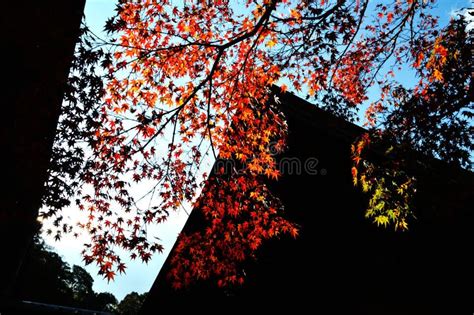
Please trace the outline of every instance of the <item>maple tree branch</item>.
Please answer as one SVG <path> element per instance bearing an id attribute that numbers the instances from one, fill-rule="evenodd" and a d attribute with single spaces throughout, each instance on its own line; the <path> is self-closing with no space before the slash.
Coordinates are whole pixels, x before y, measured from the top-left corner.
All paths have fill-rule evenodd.
<path id="1" fill-rule="evenodd" d="M 365 13 L 368 6 L 369 1 L 365 1 L 361 9 L 360 18 L 355 31 L 351 38 L 349 42 L 346 46 L 344 50 L 338 58 L 335 65 L 329 81 L 329 88 L 331 87 L 333 79 L 335 73 L 339 67 L 342 60 L 342 59 L 352 45 L 356 37 L 359 32 L 364 19 Z"/>
<path id="2" fill-rule="evenodd" d="M 301 20 L 304 21 L 321 21 L 325 19 L 335 12 L 338 9 L 345 3 L 345 0 L 340 0 L 330 9 L 329 9 L 322 14 L 321 14 L 317 16 L 302 16 L 299 18 L 289 17 L 291 18 L 280 18 L 274 15 L 271 15 L 271 17 L 276 20 L 274 21 L 286 23 L 291 22 L 296 22 Z"/>
<path id="3" fill-rule="evenodd" d="M 168 153 L 168 158 L 166 163 L 167 165 L 166 175 L 163 177 L 167 177 L 169 176 L 170 162 L 171 161 L 173 152 L 175 148 L 174 143 L 175 141 L 176 129 L 178 121 L 178 117 L 176 117 L 173 122 L 174 126 L 173 124 L 172 139 L 170 143 L 169 142 L 169 147 L 170 149 Z"/>
<path id="4" fill-rule="evenodd" d="M 415 11 L 416 5 L 416 1 L 411 5 L 410 9 L 402 20 L 385 35 L 393 33 L 397 29 L 399 30 L 391 36 L 386 42 L 385 40 L 384 46 L 388 46 L 389 43 L 392 42 L 392 47 L 389 52 L 386 56 L 379 64 L 374 74 L 369 82 L 368 87 L 375 81 L 376 77 L 382 68 L 385 64 L 391 57 L 394 53 L 397 47 L 397 42 L 399 37 L 403 31 L 406 23 L 413 15 Z"/>
<path id="5" fill-rule="evenodd" d="M 270 17 L 273 10 L 275 10 L 276 6 L 277 0 L 272 0 L 270 4 L 268 5 L 266 10 L 254 27 L 250 32 L 246 33 L 243 35 L 235 38 L 224 44 L 218 47 L 222 50 L 232 46 L 238 43 L 255 35 L 263 25 Z"/>
<path id="6" fill-rule="evenodd" d="M 180 50 L 193 45 L 197 45 L 211 47 L 216 47 L 218 51 L 212 67 L 209 73 L 205 79 L 201 81 L 199 85 L 194 88 L 192 93 L 183 101 L 181 105 L 170 111 L 170 112 L 174 112 L 162 126 L 155 133 L 147 142 L 134 152 L 135 153 L 142 151 L 160 134 L 172 119 L 180 113 L 180 112 L 186 105 L 198 92 L 207 82 L 212 82 L 212 78 L 217 68 L 225 50 L 230 47 L 255 35 L 263 25 L 269 18 L 272 12 L 276 7 L 277 0 L 273 0 L 267 8 L 265 12 L 251 31 L 233 39 L 225 44 L 221 45 L 217 45 L 205 43 L 200 43 L 194 42 L 181 45 L 164 47 L 151 50 L 124 45 L 112 43 L 109 45 L 123 47 L 127 48 L 143 50 L 147 51 L 145 55 L 135 59 L 136 60 L 144 58 L 152 52 L 176 50 L 176 49 Z M 215 157 L 216 156 L 212 142 L 212 137 L 210 133 L 210 138 L 213 152 Z M 135 61 L 131 60 L 127 64 Z M 208 124 L 209 134 L 210 132 L 209 126 Z"/>
<path id="7" fill-rule="evenodd" d="M 201 81 L 199 85 L 194 88 L 192 93 L 186 97 L 187 98 L 182 102 L 183 103 L 169 112 L 174 112 L 173 115 L 168 118 L 164 125 L 162 125 L 158 131 L 142 146 L 140 147 L 139 151 L 143 150 L 147 146 L 161 133 L 166 126 L 173 118 L 175 116 L 179 115 L 180 112 L 187 104 L 198 92 L 213 76 L 217 68 L 219 62 L 223 54 L 223 50 L 219 50 L 210 72 L 205 79 Z"/>
<path id="8" fill-rule="evenodd" d="M 144 150 L 156 137 L 160 134 L 172 119 L 179 114 L 183 107 L 183 105 L 180 106 L 175 108 L 170 112 L 173 112 L 173 116 L 172 114 L 166 121 L 150 138 L 147 142 L 138 149 L 136 149 L 134 153 L 140 152 Z"/>
<path id="9" fill-rule="evenodd" d="M 217 157 L 214 146 L 212 136 L 211 126 L 210 124 L 211 110 L 211 106 L 212 86 L 212 78 L 210 78 L 209 83 L 209 88 L 207 106 L 207 128 L 208 132 L 213 155 L 216 160 L 217 158 Z"/>
<path id="10" fill-rule="evenodd" d="M 275 0 L 270 3 L 267 9 L 253 29 L 249 32 L 230 41 L 225 44 L 217 46 L 218 52 L 215 59 L 212 67 L 209 73 L 205 79 L 201 81 L 199 85 L 194 88 L 192 93 L 184 100 L 182 104 L 174 109 L 175 111 L 173 114 L 165 123 L 145 144 L 140 147 L 139 151 L 141 151 L 149 145 L 162 131 L 165 127 L 171 120 L 175 116 L 179 114 L 182 109 L 197 93 L 208 81 L 212 81 L 212 78 L 226 49 L 242 41 L 251 37 L 257 33 L 260 28 L 269 17 L 271 13 L 276 7 L 276 2 Z"/>

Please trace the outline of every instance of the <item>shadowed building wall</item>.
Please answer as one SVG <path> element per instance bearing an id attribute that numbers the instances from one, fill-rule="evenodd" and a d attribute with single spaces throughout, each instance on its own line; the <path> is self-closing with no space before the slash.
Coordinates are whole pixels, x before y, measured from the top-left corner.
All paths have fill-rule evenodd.
<path id="1" fill-rule="evenodd" d="M 85 0 L 49 0 L 45 1 L 5 1 L 2 5 L 1 19 L 3 60 L 2 107 L 5 113 L 1 126 L 3 145 L 4 170 L 3 175 L 4 188 L 0 202 L 0 248 L 2 255 L 0 273 L 0 296 L 7 294 L 26 250 L 37 228 L 36 222 L 56 128 L 61 106 L 65 84 L 79 31 Z"/>

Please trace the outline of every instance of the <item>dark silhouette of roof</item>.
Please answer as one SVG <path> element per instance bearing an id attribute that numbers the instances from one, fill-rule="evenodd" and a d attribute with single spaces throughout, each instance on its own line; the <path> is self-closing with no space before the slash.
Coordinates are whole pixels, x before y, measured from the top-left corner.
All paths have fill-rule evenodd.
<path id="1" fill-rule="evenodd" d="M 50 0 L 46 1 L 7 1 L 2 4 L 1 18 L 3 63 L 2 102 L 4 114 L 1 126 L 3 161 L 2 178 L 4 185 L 0 206 L 0 250 L 2 257 L 0 265 L 0 313 L 4 313 L 2 309 L 4 299 L 9 301 L 10 290 L 25 254 L 38 228 L 37 219 L 51 154 L 65 86 L 82 16 L 85 0 Z"/>
<path id="2" fill-rule="evenodd" d="M 368 198 L 352 185 L 351 171 L 350 145 L 364 129 L 334 116 L 289 93 L 283 93 L 279 98 L 289 126 L 288 149 L 281 157 L 298 158 L 301 162 L 313 158 L 317 159 L 316 174 L 284 174 L 279 181 L 271 183 L 271 190 L 284 202 L 287 217 L 300 225 L 300 235 L 296 240 L 286 237 L 264 244 L 255 261 L 249 261 L 244 267 L 248 278 L 243 286 L 224 290 L 217 288 L 213 279 L 199 283 L 187 289 L 175 291 L 167 280 L 171 253 L 154 283 L 142 309 L 142 314 L 150 314 L 165 310 L 216 313 L 251 311 L 257 308 L 269 313 L 287 309 L 296 314 L 308 311 L 325 314 L 433 314 L 445 309 L 448 314 L 458 314 L 462 310 L 473 311 L 473 233 L 474 176 L 471 172 L 450 166 L 438 160 L 424 158 L 419 154 L 414 154 L 412 169 L 416 174 L 418 163 L 424 163 L 428 172 L 419 172 L 416 200 L 417 220 L 412 221 L 408 232 L 395 232 L 390 229 L 379 228 L 363 217 Z M 202 228 L 201 212 L 196 208 L 190 216 L 183 231 L 188 232 Z"/>
<path id="3" fill-rule="evenodd" d="M 39 315 L 43 314 L 68 315 L 76 314 L 77 315 L 113 315 L 112 313 L 85 309 L 81 308 L 63 306 L 51 304 L 28 301 L 10 301 L 2 305 L 2 310 L 3 314 L 32 314 Z"/>

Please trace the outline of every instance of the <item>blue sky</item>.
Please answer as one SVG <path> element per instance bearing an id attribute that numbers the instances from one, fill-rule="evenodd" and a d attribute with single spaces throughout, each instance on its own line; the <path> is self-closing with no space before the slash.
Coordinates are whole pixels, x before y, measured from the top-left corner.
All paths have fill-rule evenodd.
<path id="1" fill-rule="evenodd" d="M 118 276 L 114 282 L 108 283 L 99 276 L 97 276 L 97 269 L 93 266 L 87 266 L 86 268 L 94 278 L 94 289 L 100 292 L 107 291 L 113 293 L 120 301 L 128 292 L 135 291 L 141 293 L 149 290 L 178 234 L 185 222 L 187 215 L 183 211 L 176 214 L 166 223 L 162 225 L 155 231 L 161 239 L 167 250 L 162 254 L 156 254 L 153 258 L 147 265 L 139 262 L 127 262 L 128 267 L 126 275 Z M 86 21 L 90 28 L 97 34 L 101 33 L 104 23 L 114 12 L 115 0 L 87 0 L 85 11 Z M 70 265 L 75 264 L 83 266 L 81 254 L 83 240 L 66 237 L 61 242 L 55 242 L 46 236 L 47 243 L 58 251 Z M 451 15 L 456 9 L 473 7 L 471 0 L 439 0 L 436 8 L 434 14 L 440 16 L 440 25 L 446 25 Z M 402 81 L 407 82 L 413 81 L 413 77 L 408 73 L 404 73 L 396 78 Z M 66 209 L 67 213 L 73 219 L 77 217 L 79 212 L 76 208 Z"/>

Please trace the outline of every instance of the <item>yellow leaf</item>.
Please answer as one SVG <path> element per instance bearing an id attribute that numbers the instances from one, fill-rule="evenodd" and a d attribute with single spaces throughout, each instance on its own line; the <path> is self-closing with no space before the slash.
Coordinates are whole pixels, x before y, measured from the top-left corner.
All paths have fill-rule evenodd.
<path id="1" fill-rule="evenodd" d="M 271 48 L 276 45 L 277 41 L 276 40 L 272 38 L 272 39 L 267 42 L 266 46 L 270 48 Z"/>
<path id="2" fill-rule="evenodd" d="M 301 18 L 301 14 L 298 10 L 292 9 L 290 11 L 291 18 L 292 17 L 296 19 L 300 19 Z"/>
<path id="3" fill-rule="evenodd" d="M 386 227 L 389 221 L 388 217 L 383 215 L 378 215 L 380 216 L 375 217 L 374 221 L 378 226 L 381 225 L 385 226 Z"/>
<path id="4" fill-rule="evenodd" d="M 435 80 L 440 81 L 444 80 L 443 79 L 443 76 L 441 72 L 437 69 L 435 69 L 432 76 Z"/>

